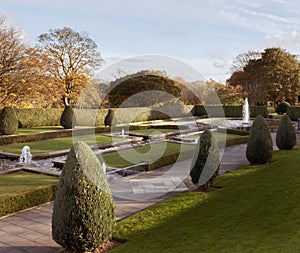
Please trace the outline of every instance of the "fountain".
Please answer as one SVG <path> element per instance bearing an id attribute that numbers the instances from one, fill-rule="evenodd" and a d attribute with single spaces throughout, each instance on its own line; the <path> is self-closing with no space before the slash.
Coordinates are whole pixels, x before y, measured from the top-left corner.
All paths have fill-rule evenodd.
<path id="1" fill-rule="evenodd" d="M 245 101 L 243 107 L 243 119 L 242 123 L 245 124 L 250 124 L 250 119 L 249 121 L 250 115 L 250 111 L 249 106 L 248 99 L 246 96 Z"/>
<path id="2" fill-rule="evenodd" d="M 22 153 L 19 159 L 19 162 L 22 164 L 30 164 L 32 159 L 32 156 L 30 152 L 30 147 L 28 146 L 24 146 L 22 149 Z"/>

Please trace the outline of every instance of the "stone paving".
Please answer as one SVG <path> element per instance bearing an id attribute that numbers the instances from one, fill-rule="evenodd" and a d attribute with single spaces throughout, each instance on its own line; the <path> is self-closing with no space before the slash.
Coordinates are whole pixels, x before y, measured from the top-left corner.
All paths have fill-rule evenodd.
<path id="1" fill-rule="evenodd" d="M 154 171 L 141 173 L 137 175 L 120 179 L 110 183 L 110 187 L 116 203 L 116 212 L 117 220 L 120 220 L 177 194 L 181 192 L 193 189 L 193 185 L 188 177 L 191 159 L 176 163 L 176 166 L 167 166 Z M 51 220 L 53 203 L 49 203 L 4 217 L 0 218 L 0 253 L 49 253 L 62 252 L 62 248 L 52 240 L 51 229 Z M 226 148 L 223 155 L 221 164 L 220 173 L 222 174 L 239 166 L 249 164 L 245 157 L 245 153 L 246 145 L 239 145 Z"/>

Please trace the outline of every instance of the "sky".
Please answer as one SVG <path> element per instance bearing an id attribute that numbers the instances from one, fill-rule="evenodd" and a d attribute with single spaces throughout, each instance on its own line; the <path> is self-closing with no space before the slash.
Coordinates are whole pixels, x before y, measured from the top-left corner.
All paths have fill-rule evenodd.
<path id="1" fill-rule="evenodd" d="M 236 0 L 53 0 L 49 1 L 35 0 L 0 0 L 0 13 L 4 15 L 12 25 L 19 27 L 24 32 L 26 39 L 32 44 L 36 44 L 38 35 L 53 29 L 68 27 L 80 32 L 85 31 L 97 44 L 104 62 L 101 70 L 108 68 L 122 60 L 134 57 L 140 59 L 144 56 L 166 57 L 183 63 L 198 71 L 206 80 L 213 79 L 223 83 L 230 75 L 230 67 L 235 57 L 250 50 L 257 50 L 262 51 L 268 47 L 280 47 L 294 54 L 300 54 L 300 0 L 254 0 L 250 1 Z M 183 75 L 183 71 L 176 76 Z"/>

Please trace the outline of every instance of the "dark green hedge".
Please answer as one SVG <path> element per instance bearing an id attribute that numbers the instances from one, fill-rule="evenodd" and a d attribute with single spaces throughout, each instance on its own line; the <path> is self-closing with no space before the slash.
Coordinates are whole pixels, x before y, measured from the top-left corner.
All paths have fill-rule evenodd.
<path id="1" fill-rule="evenodd" d="M 148 161 L 148 170 L 154 170 L 168 165 L 173 164 L 177 161 L 179 154 L 178 152 L 176 152 L 160 157 L 158 160 L 154 161 Z M 183 160 L 191 158 L 193 155 L 193 148 L 190 149 L 192 150 L 186 151 L 184 151 L 180 153 L 180 158 L 179 160 Z"/>
<path id="2" fill-rule="evenodd" d="M 210 117 L 224 117 L 222 116 L 229 117 L 239 117 L 239 118 L 243 117 L 243 106 L 222 106 L 224 107 L 218 106 L 211 106 L 195 105 L 191 112 L 193 116 L 197 116 L 201 117 L 202 116 L 207 115 Z M 268 117 L 268 112 L 267 107 L 263 106 L 251 106 L 250 109 L 250 116 L 254 118 L 259 114 L 266 118 Z"/>
<path id="3" fill-rule="evenodd" d="M 268 118 L 268 110 L 266 106 L 251 106 L 250 109 L 250 116 L 251 118 L 255 118 L 256 116 L 261 115 L 265 118 Z"/>
<path id="4" fill-rule="evenodd" d="M 297 121 L 298 119 L 299 117 L 300 119 L 300 107 L 292 106 L 291 106 L 287 109 L 287 113 L 286 113 L 290 118 L 293 121 Z"/>
<path id="5" fill-rule="evenodd" d="M 195 105 L 193 109 L 192 110 L 192 114 L 195 116 L 202 116 L 207 115 L 210 117 L 242 117 L 242 106 L 211 106 Z"/>
<path id="6" fill-rule="evenodd" d="M 47 185 L 49 186 L 40 187 L 30 191 L 18 194 L 16 194 L 8 196 L 0 197 L 0 217 L 6 215 L 19 211 L 35 206 L 52 201 L 54 198 L 56 193 L 57 187 L 57 185 Z"/>
<path id="7" fill-rule="evenodd" d="M 218 132 L 223 133 L 238 135 L 244 136 L 248 136 L 249 134 L 249 132 L 243 130 L 235 129 L 224 129 L 220 128 L 219 127 Z"/>

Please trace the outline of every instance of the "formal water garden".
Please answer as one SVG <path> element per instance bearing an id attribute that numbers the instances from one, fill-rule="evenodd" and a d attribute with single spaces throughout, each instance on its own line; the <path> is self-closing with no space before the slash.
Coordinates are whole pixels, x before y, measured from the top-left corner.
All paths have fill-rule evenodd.
<path id="1" fill-rule="evenodd" d="M 0 241 L 0 251 L 9 252 L 41 252 L 45 251 L 89 252 L 198 252 L 297 252 L 299 248 L 299 204 L 299 132 L 300 128 L 299 85 L 300 70 L 297 56 L 279 48 L 267 48 L 261 52 L 249 52 L 239 55 L 233 62 L 230 78 L 223 84 L 212 79 L 208 81 L 191 66 L 170 57 L 147 55 L 123 60 L 97 73 L 103 61 L 95 43 L 86 33 L 77 32 L 68 27 L 52 30 L 39 36 L 36 45 L 28 47 L 15 29 L 0 21 L 2 49 L 6 56 L 0 59 L 1 107 L 0 120 L 0 234 L 5 240 Z M 18 238 L 17 246 L 5 247 L 12 241 L 11 237 Z M 34 235 L 28 246 L 25 236 Z M 19 225 L 15 231 L 9 225 Z"/>

